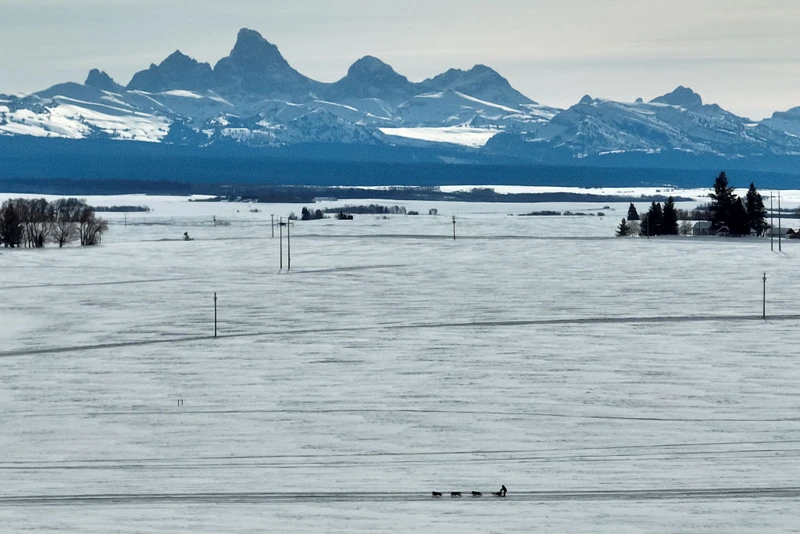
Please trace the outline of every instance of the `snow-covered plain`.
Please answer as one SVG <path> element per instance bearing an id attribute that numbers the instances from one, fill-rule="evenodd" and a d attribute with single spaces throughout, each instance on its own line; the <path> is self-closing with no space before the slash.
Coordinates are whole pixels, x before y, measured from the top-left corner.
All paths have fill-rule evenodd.
<path id="1" fill-rule="evenodd" d="M 544 209 L 598 210 L 598 204 L 542 205 L 385 202 L 424 212 L 436 206 L 440 216 L 359 216 L 353 221 L 296 222 L 292 229 L 292 272 L 278 272 L 278 237 L 270 238 L 270 214 L 299 213 L 301 206 L 193 203 L 171 198 L 117 197 L 91 200 L 92 204 L 150 204 L 150 213 L 107 214 L 112 223 L 101 247 L 0 251 L 0 408 L 0 530 L 95 532 L 507 532 L 797 532 L 800 458 L 800 397 L 798 243 L 785 241 L 782 253 L 771 252 L 766 240 L 694 238 L 616 239 L 612 234 L 628 205 L 611 204 L 604 217 L 521 217 L 509 215 Z M 767 321 L 760 320 L 762 272 L 768 273 Z M 495 492 L 503 483 L 509 497 L 470 499 L 468 491 Z M 219 298 L 219 338 L 213 339 L 213 291 Z M 450 491 L 466 492 L 461 500 L 448 498 Z M 431 490 L 446 492 L 444 499 L 431 499 Z M 451 239 L 453 214 L 459 239 Z M 180 240 L 186 230 L 195 241 Z"/>

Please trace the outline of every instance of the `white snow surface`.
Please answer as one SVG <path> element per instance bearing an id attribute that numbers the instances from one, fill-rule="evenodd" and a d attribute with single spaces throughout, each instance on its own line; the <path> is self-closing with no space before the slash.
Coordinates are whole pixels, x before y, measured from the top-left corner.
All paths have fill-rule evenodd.
<path id="1" fill-rule="evenodd" d="M 58 105 L 46 108 L 40 113 L 25 109 L 4 113 L 6 124 L 0 124 L 0 132 L 22 135 L 29 135 L 41 137 L 58 137 L 76 139 L 81 139 L 91 134 L 94 127 L 118 139 L 133 140 L 149 142 L 158 142 L 168 133 L 170 121 L 165 118 L 106 105 L 96 104 L 87 105 L 69 98 L 61 98 Z"/>
<path id="2" fill-rule="evenodd" d="M 204 98 L 204 97 L 196 93 L 190 91 L 182 90 L 172 90 L 170 91 L 166 91 L 159 94 L 170 96 L 173 96 L 186 98 L 195 99 L 199 100 Z"/>
<path id="3" fill-rule="evenodd" d="M 459 126 L 454 126 L 450 127 L 422 127 L 410 128 L 394 127 L 378 128 L 384 135 L 431 142 L 453 144 L 477 148 L 483 147 L 490 139 L 501 131 L 497 129 L 479 128 L 475 128 Z"/>
<path id="4" fill-rule="evenodd" d="M 443 99 L 450 93 L 454 94 L 462 99 L 488 107 L 494 108 L 511 113 L 519 113 L 519 110 L 498 104 L 479 99 L 454 90 L 444 91 L 443 92 L 422 94 L 417 97 L 423 99 Z"/>
<path id="5" fill-rule="evenodd" d="M 609 204 L 605 217 L 518 217 L 533 210 L 590 211 L 600 204 L 497 204 L 340 200 L 313 207 L 376 203 L 421 211 L 438 208 L 439 216 L 356 216 L 354 221 L 297 221 L 291 229 L 292 271 L 278 272 L 279 237 L 271 238 L 270 217 L 299 213 L 302 206 L 189 202 L 178 197 L 89 197 L 95 205 L 149 205 L 151 213 L 103 214 L 112 223 L 100 247 L 0 251 L 0 326 L 0 454 L 0 530 L 11 532 L 413 532 L 796 532 L 800 448 L 798 332 L 800 244 L 787 240 L 778 254 L 762 239 L 667 238 L 625 239 L 611 237 L 628 203 Z M 760 320 L 763 272 L 767 273 L 767 321 Z M 218 296 L 219 338 L 213 339 L 213 292 Z M 509 488 L 505 500 L 489 496 L 503 483 Z M 462 499 L 450 499 L 449 491 L 464 491 Z M 452 240 L 452 215 L 459 239 Z"/>

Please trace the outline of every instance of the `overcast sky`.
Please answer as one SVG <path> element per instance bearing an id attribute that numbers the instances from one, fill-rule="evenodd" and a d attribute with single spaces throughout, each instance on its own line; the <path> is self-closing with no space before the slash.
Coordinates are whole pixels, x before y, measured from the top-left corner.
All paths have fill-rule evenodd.
<path id="1" fill-rule="evenodd" d="M 14 93 L 35 91 L 63 81 L 83 81 L 91 67 L 106 70 L 118 83 L 127 84 L 133 73 L 161 60 L 176 49 L 212 65 L 231 51 L 239 27 L 255 29 L 276 45 L 297 71 L 321 81 L 334 81 L 344 76 L 350 63 L 369 53 L 382 59 L 413 81 L 420 81 L 452 67 L 467 68 L 481 62 L 500 72 L 519 90 L 537 102 L 566 108 L 585 95 L 619 100 L 650 99 L 683 84 L 733 112 L 756 119 L 800 105 L 800 3 L 796 0 L 463 0 L 153 0 L 0 0 L 0 92 Z"/>

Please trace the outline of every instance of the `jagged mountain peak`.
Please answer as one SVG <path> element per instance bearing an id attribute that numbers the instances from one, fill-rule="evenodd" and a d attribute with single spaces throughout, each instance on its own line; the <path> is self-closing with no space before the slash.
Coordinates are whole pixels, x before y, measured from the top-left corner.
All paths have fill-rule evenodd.
<path id="1" fill-rule="evenodd" d="M 760 124 L 726 111 L 716 105 L 703 105 L 700 95 L 685 87 L 678 87 L 675 91 L 646 103 L 627 103 L 601 99 L 593 100 L 587 96 L 578 104 L 560 113 L 533 134 L 526 137 L 532 150 L 559 149 L 569 153 L 576 158 L 607 156 L 619 157 L 627 153 L 643 155 L 672 154 L 718 157 L 764 157 L 768 155 L 800 154 L 800 141 L 779 131 L 792 132 L 792 121 L 774 121 L 769 129 L 770 124 Z"/>
<path id="2" fill-rule="evenodd" d="M 474 80 L 478 78 L 493 78 L 498 81 L 507 82 L 497 71 L 483 64 L 478 64 L 467 70 L 455 68 L 450 68 L 445 72 L 425 81 L 428 82 L 436 82 L 440 84 L 452 84 L 463 83 L 468 80 Z"/>
<path id="3" fill-rule="evenodd" d="M 258 32 L 243 27 L 238 33 L 237 40 L 229 56 L 230 59 L 249 65 L 255 68 L 263 68 L 271 66 L 289 67 L 289 64 L 281 54 L 277 46 L 271 43 Z"/>
<path id="4" fill-rule="evenodd" d="M 507 80 L 493 69 L 479 63 L 468 70 L 452 68 L 443 73 L 424 81 L 419 84 L 426 92 L 441 92 L 450 89 L 484 100 L 511 107 L 518 107 L 523 105 L 536 103 L 513 88 Z"/>
<path id="5" fill-rule="evenodd" d="M 502 77 L 499 73 L 490 67 L 483 64 L 477 64 L 465 72 L 477 75 L 489 75 L 493 76 Z"/>
<path id="6" fill-rule="evenodd" d="M 351 65 L 348 71 L 348 76 L 372 75 L 381 74 L 393 74 L 399 76 L 392 67 L 378 58 L 370 55 L 366 55 L 355 62 Z"/>
<path id="7" fill-rule="evenodd" d="M 195 60 L 189 56 L 183 53 L 178 49 L 167 57 L 162 62 L 159 66 L 164 67 L 181 67 L 197 65 L 199 62 Z"/>
<path id="8" fill-rule="evenodd" d="M 84 84 L 84 85 L 111 92 L 119 92 L 125 89 L 118 84 L 104 71 L 95 68 L 90 71 Z"/>
<path id="9" fill-rule="evenodd" d="M 138 72 L 134 75 L 127 87 L 130 90 L 138 90 L 153 93 L 178 89 L 187 90 L 205 90 L 210 88 L 212 72 L 209 63 L 201 63 L 178 50 L 166 57 L 159 65 L 151 64 L 149 69 Z"/>
<path id="10" fill-rule="evenodd" d="M 213 70 L 215 88 L 222 93 L 230 95 L 254 95 L 296 99 L 307 99 L 311 93 L 319 89 L 321 84 L 302 75 L 292 68 L 275 45 L 269 42 L 257 31 L 244 28 L 239 31 L 236 43 L 228 56 L 218 61 Z"/>
<path id="11" fill-rule="evenodd" d="M 419 83 L 413 83 L 379 58 L 368 55 L 353 62 L 345 76 L 335 83 L 319 83 L 295 71 L 276 47 L 255 30 L 241 29 L 230 54 L 216 63 L 214 69 L 177 50 L 132 78 L 128 92 L 98 68 L 91 71 L 84 84 L 61 84 L 20 99 L 2 97 L 0 135 L 28 135 L 83 138 L 101 135 L 113 139 L 162 140 L 207 144 L 218 139 L 261 145 L 319 142 L 372 143 L 385 141 L 381 132 L 392 127 L 391 143 L 406 135 L 416 144 L 432 135 L 432 143 L 468 135 L 503 132 L 488 148 L 539 161 L 593 157 L 616 158 L 673 157 L 724 157 L 737 158 L 800 155 L 800 109 L 791 109 L 758 123 L 705 103 L 692 89 L 682 86 L 649 102 L 620 102 L 587 96 L 565 111 L 537 105 L 513 88 L 496 70 L 479 63 L 466 70 L 455 68 Z M 502 141 L 518 138 L 519 143 Z"/>
<path id="12" fill-rule="evenodd" d="M 679 86 L 675 90 L 671 92 L 651 100 L 651 103 L 659 103 L 683 107 L 689 109 L 696 109 L 702 107 L 703 105 L 702 97 L 691 89 L 683 86 Z"/>
<path id="13" fill-rule="evenodd" d="M 328 98 L 332 100 L 345 100 L 355 98 L 376 98 L 394 105 L 400 104 L 413 96 L 417 93 L 413 85 L 406 77 L 399 74 L 389 65 L 374 56 L 364 56 L 352 64 L 346 76 L 328 88 L 326 92 Z"/>

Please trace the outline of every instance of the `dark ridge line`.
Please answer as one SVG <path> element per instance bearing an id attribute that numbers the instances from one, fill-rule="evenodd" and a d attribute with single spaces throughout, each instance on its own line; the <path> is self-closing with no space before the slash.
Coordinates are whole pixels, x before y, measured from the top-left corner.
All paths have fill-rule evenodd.
<path id="1" fill-rule="evenodd" d="M 85 345 L 0 352 L 0 358 L 4 358 L 117 348 L 221 339 L 227 339 L 320 333 L 359 332 L 363 331 L 488 327 L 539 326 L 597 324 L 644 324 L 722 321 L 763 321 L 762 317 L 755 315 L 697 315 L 693 316 L 614 317 L 600 317 L 578 318 L 495 321 L 481 321 L 442 323 L 384 325 L 314 329 L 303 329 L 267 332 L 249 332 L 229 334 L 195 336 Z M 800 314 L 768 315 L 767 321 L 777 321 L 800 320 Z"/>
<path id="2" fill-rule="evenodd" d="M 313 503 L 336 502 L 387 502 L 434 501 L 429 493 L 399 492 L 342 492 L 308 493 L 290 492 L 282 493 L 234 492 L 221 493 L 156 493 L 148 494 L 138 493 L 0 496 L 0 506 L 52 506 L 150 504 L 161 503 L 236 503 L 260 504 L 302 502 Z M 510 492 L 503 502 L 599 501 L 642 501 L 665 500 L 728 499 L 797 498 L 800 494 L 800 487 L 745 487 L 740 488 L 627 489 L 615 490 L 521 491 Z M 494 498 L 485 498 L 474 502 L 500 501 Z M 435 502 L 447 502 L 447 499 L 436 499 Z"/>
<path id="3" fill-rule="evenodd" d="M 32 464 L 0 466 L 0 471 L 98 471 L 117 470 L 146 471 L 242 469 L 287 470 L 315 468 L 322 469 L 339 469 L 370 466 L 377 467 L 449 465 L 460 464 L 496 464 L 513 462 L 519 464 L 542 463 L 605 463 L 647 461 L 654 462 L 686 461 L 687 459 L 710 460 L 753 458 L 775 460 L 800 457 L 800 448 L 774 448 L 772 449 L 748 449 L 740 450 L 655 452 L 608 454 L 580 454 L 557 456 L 518 456 L 495 458 L 456 458 L 428 460 L 416 459 L 393 459 L 386 461 L 371 460 L 367 461 L 316 461 L 270 462 L 222 462 L 206 463 L 201 461 L 164 463 L 156 462 L 89 463 L 69 465 L 40 465 Z"/>
<path id="4" fill-rule="evenodd" d="M 190 280 L 195 279 L 191 277 L 180 277 L 176 278 L 165 278 L 153 279 L 131 280 L 85 283 L 80 282 L 76 283 L 64 283 L 44 284 L 28 285 L 6 286 L 1 286 L 0 291 L 11 289 L 26 289 L 49 288 L 105 286 L 118 285 L 139 284 Z"/>
<path id="5" fill-rule="evenodd" d="M 409 267 L 409 264 L 387 264 L 383 265 L 350 266 L 342 267 L 336 267 L 321 269 L 297 269 L 290 272 L 293 274 L 315 274 L 358 271 L 369 270 L 374 270 L 395 268 L 404 267 Z"/>
<path id="6" fill-rule="evenodd" d="M 330 409 L 221 409 L 175 410 L 171 411 L 159 410 L 88 412 L 70 414 L 88 417 L 133 416 L 141 415 L 178 416 L 256 414 L 307 414 L 311 415 L 330 414 L 369 414 L 373 413 L 416 414 L 444 414 L 477 415 L 505 417 L 540 417 L 570 419 L 608 420 L 623 421 L 692 423 L 737 422 L 760 423 L 800 422 L 800 417 L 773 418 L 769 419 L 739 418 L 677 418 L 650 416 L 587 415 L 529 411 L 511 412 L 464 410 L 410 409 L 352 408 Z M 25 417 L 62 417 L 63 413 L 53 414 L 29 414 Z"/>

